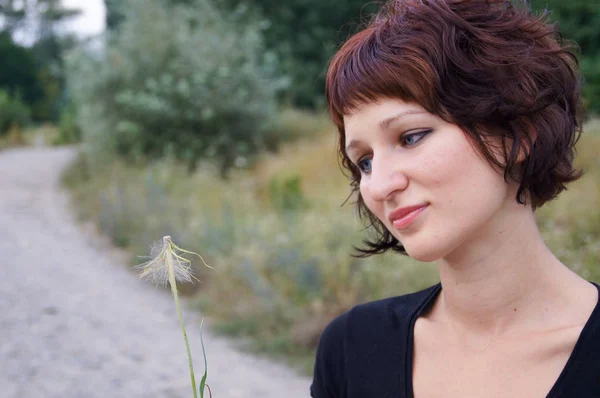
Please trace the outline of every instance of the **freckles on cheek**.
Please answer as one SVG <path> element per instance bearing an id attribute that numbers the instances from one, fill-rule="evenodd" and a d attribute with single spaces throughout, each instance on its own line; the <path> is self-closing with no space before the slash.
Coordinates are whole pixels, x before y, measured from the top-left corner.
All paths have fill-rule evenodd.
<path id="1" fill-rule="evenodd" d="M 440 184 L 450 182 L 455 183 L 462 182 L 465 176 L 470 173 L 469 169 L 470 167 L 468 161 L 457 156 L 448 159 L 448 161 L 438 165 L 436 169 L 435 177 L 435 181 Z"/>
<path id="2" fill-rule="evenodd" d="M 423 162 L 419 173 L 424 176 L 428 176 L 430 183 L 436 186 L 443 184 L 446 179 L 445 174 L 448 166 L 444 164 L 434 157 L 428 159 Z"/>

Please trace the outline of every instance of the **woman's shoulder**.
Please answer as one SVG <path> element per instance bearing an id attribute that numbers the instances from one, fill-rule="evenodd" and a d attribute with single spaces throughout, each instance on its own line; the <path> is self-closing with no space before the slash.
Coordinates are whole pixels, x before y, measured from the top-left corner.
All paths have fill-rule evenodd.
<path id="1" fill-rule="evenodd" d="M 417 314 L 430 303 L 441 289 L 440 283 L 428 288 L 412 293 L 359 304 L 334 318 L 324 329 L 320 339 L 320 346 L 328 346 L 335 341 L 339 349 L 343 349 L 340 343 L 349 339 L 362 339 L 369 336 L 385 334 L 389 330 L 407 330 Z"/>
<path id="2" fill-rule="evenodd" d="M 349 379 L 364 378 L 365 369 L 360 364 L 369 363 L 371 371 L 381 371 L 390 366 L 400 369 L 401 364 L 394 361 L 400 361 L 406 348 L 401 342 L 408 336 L 411 324 L 420 311 L 430 303 L 442 287 L 438 284 L 414 293 L 369 302 L 357 305 L 333 319 L 326 327 L 321 335 L 317 350 L 313 383 L 311 387 L 311 397 L 343 397 Z"/>
<path id="3" fill-rule="evenodd" d="M 368 302 L 357 305 L 333 319 L 324 331 L 337 334 L 342 332 L 348 328 L 353 329 L 358 326 L 370 329 L 375 325 L 390 324 L 396 328 L 409 323 L 414 315 L 418 314 L 422 309 L 430 304 L 441 289 L 441 285 L 439 283 L 425 289 L 412 293 Z"/>
<path id="4" fill-rule="evenodd" d="M 427 306 L 435 297 L 442 287 L 440 283 L 416 292 L 369 302 L 357 305 L 348 312 L 348 316 L 352 322 L 376 321 L 384 318 L 389 320 L 394 319 L 400 322 L 407 321 L 412 314 L 419 312 L 422 308 Z"/>

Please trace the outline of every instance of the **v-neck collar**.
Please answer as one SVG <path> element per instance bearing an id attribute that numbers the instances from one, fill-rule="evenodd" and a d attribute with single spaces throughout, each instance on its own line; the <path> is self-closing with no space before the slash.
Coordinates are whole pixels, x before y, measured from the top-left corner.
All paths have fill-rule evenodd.
<path id="1" fill-rule="evenodd" d="M 600 331 L 600 286 L 594 282 L 590 282 L 598 289 L 598 301 L 594 309 L 585 324 L 570 355 L 568 360 L 546 398 L 558 398 L 562 390 L 568 386 L 569 382 L 576 373 L 577 368 L 583 357 L 590 354 L 584 348 L 588 342 L 595 338 L 595 334 Z M 405 363 L 406 376 L 405 393 L 406 398 L 414 398 L 413 381 L 414 328 L 416 321 L 423 312 L 431 306 L 443 288 L 439 282 L 421 304 L 413 310 L 410 316 L 409 331 L 407 334 L 407 345 Z"/>

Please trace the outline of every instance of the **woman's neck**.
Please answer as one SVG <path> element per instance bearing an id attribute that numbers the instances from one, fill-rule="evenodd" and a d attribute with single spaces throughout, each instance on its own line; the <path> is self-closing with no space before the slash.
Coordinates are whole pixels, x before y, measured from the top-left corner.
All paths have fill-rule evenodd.
<path id="1" fill-rule="evenodd" d="M 436 306 L 436 311 L 443 314 L 456 330 L 479 335 L 502 335 L 513 331 L 535 330 L 541 325 L 546 325 L 555 314 L 567 312 L 576 299 L 572 291 L 583 288 L 584 281 L 562 264 L 547 248 L 538 230 L 533 213 L 530 208 L 517 204 L 505 214 L 498 214 L 478 236 L 463 244 L 461 248 L 438 262 L 443 289 Z"/>

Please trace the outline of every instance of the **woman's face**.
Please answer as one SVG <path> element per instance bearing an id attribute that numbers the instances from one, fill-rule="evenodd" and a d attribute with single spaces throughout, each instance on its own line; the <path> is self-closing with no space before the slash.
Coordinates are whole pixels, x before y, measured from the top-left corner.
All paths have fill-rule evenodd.
<path id="1" fill-rule="evenodd" d="M 502 175 L 491 167 L 472 147 L 461 129 L 424 110 L 421 106 L 395 99 L 383 99 L 375 103 L 366 104 L 344 118 L 347 157 L 361 170 L 360 192 L 367 207 L 403 245 L 410 256 L 421 261 L 432 261 L 446 257 L 462 246 L 488 234 L 494 218 L 501 217 L 501 213 L 508 203 L 514 202 L 514 190 L 505 183 Z M 407 215 L 402 214 L 415 208 L 419 209 Z"/>

